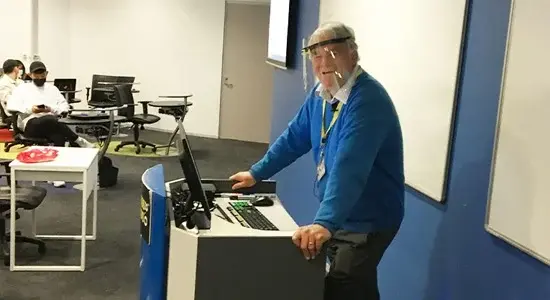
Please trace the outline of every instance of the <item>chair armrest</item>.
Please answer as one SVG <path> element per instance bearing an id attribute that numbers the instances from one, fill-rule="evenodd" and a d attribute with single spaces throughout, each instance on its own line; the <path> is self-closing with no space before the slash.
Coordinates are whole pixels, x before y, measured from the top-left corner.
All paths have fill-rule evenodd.
<path id="1" fill-rule="evenodd" d="M 148 103 L 153 102 L 149 100 L 144 100 L 142 101 L 138 101 L 142 106 L 143 110 L 143 114 L 147 115 L 148 113 Z"/>
<path id="2" fill-rule="evenodd" d="M 6 166 L 10 164 L 13 160 L 14 159 L 0 159 L 0 165 Z"/>
<path id="3" fill-rule="evenodd" d="M 91 87 L 86 87 L 86 100 L 88 101 L 89 99 Z"/>

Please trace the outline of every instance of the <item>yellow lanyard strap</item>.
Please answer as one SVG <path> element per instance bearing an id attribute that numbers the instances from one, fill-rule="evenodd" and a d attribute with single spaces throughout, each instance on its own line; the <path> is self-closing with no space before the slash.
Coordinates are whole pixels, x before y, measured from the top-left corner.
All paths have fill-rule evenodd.
<path id="1" fill-rule="evenodd" d="M 325 144 L 328 135 L 333 126 L 337 120 L 339 116 L 342 106 L 343 103 L 340 100 L 339 102 L 335 112 L 334 113 L 328 129 L 325 130 L 325 122 L 326 102 L 328 101 L 323 100 L 323 106 L 321 130 L 321 145 Z"/>

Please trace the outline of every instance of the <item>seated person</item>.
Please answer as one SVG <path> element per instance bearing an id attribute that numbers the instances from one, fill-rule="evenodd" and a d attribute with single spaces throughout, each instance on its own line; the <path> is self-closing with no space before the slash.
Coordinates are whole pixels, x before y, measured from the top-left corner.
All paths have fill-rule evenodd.
<path id="1" fill-rule="evenodd" d="M 16 111 L 20 113 L 17 126 L 23 131 L 26 136 L 36 138 L 44 138 L 50 140 L 55 146 L 64 147 L 66 142 L 77 145 L 81 147 L 95 147 L 95 145 L 80 137 L 75 133 L 65 124 L 59 122 L 57 117 L 69 111 L 69 105 L 57 87 L 46 82 L 47 75 L 48 73 L 45 66 L 42 62 L 34 61 L 30 67 L 30 75 L 33 82 L 26 82 L 19 85 L 8 99 L 7 106 L 8 110 L 12 111 Z"/>
<path id="2" fill-rule="evenodd" d="M 9 59 L 4 62 L 2 67 L 4 74 L 0 78 L 0 104 L 6 115 L 10 117 L 10 113 L 7 110 L 7 100 L 17 86 L 23 82 L 19 77 L 22 70 L 22 65 L 17 60 Z M 4 123 L 8 123 L 8 120 L 3 120 Z"/>
<path id="3" fill-rule="evenodd" d="M 32 82 L 25 82 L 19 85 L 8 99 L 6 108 L 10 111 L 15 111 L 19 112 L 18 123 L 13 125 L 21 129 L 26 136 L 36 138 L 44 138 L 52 142 L 55 146 L 64 147 L 66 142 L 82 147 L 91 148 L 95 147 L 95 145 L 80 137 L 75 133 L 65 124 L 59 122 L 57 117 L 69 111 L 69 105 L 65 98 L 55 86 L 46 82 L 48 72 L 45 66 L 42 62 L 35 61 L 31 64 L 29 69 Z M 58 181 L 50 182 L 56 187 L 63 187 L 66 182 Z"/>

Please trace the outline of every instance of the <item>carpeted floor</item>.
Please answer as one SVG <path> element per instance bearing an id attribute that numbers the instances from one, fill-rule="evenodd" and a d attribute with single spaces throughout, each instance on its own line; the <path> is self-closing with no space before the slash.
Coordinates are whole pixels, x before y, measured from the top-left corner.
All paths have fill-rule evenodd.
<path id="1" fill-rule="evenodd" d="M 120 169 L 118 183 L 115 187 L 99 190 L 98 217 L 98 241 L 87 242 L 87 270 L 82 272 L 9 272 L 9 268 L 0 264 L 0 300 L 23 300 L 38 299 L 42 300 L 83 299 L 137 299 L 138 291 L 140 246 L 139 227 L 139 198 L 142 172 L 147 168 L 160 163 L 164 165 L 166 181 L 183 176 L 176 157 L 154 158 L 110 155 L 115 165 Z M 235 141 L 191 137 L 190 141 L 202 178 L 226 178 L 235 172 L 247 168 L 264 154 L 268 145 Z M 59 189 L 43 184 L 49 191 L 46 200 L 37 210 L 38 230 L 40 234 L 56 233 L 63 234 L 77 234 L 80 230 L 80 191 L 68 187 Z M 39 260 L 34 259 L 37 255 L 36 248 L 27 244 L 17 250 L 17 260 L 19 264 L 29 262 L 41 264 L 75 264 L 79 263 L 80 247 L 79 242 L 69 242 L 47 241 L 47 254 Z M 166 143 L 169 134 L 145 131 L 142 135 L 143 139 L 156 143 Z M 22 218 L 18 222 L 18 227 L 24 234 L 30 232 L 30 213 L 24 213 Z"/>

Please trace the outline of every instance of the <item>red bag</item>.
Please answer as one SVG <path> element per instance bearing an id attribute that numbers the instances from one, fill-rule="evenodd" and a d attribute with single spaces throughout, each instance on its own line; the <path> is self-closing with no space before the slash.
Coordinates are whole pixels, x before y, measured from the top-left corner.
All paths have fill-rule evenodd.
<path id="1" fill-rule="evenodd" d="M 32 163 L 47 162 L 55 160 L 58 154 L 58 150 L 50 148 L 34 148 L 36 149 L 31 149 L 21 152 L 17 155 L 16 159 L 24 163 Z"/>

